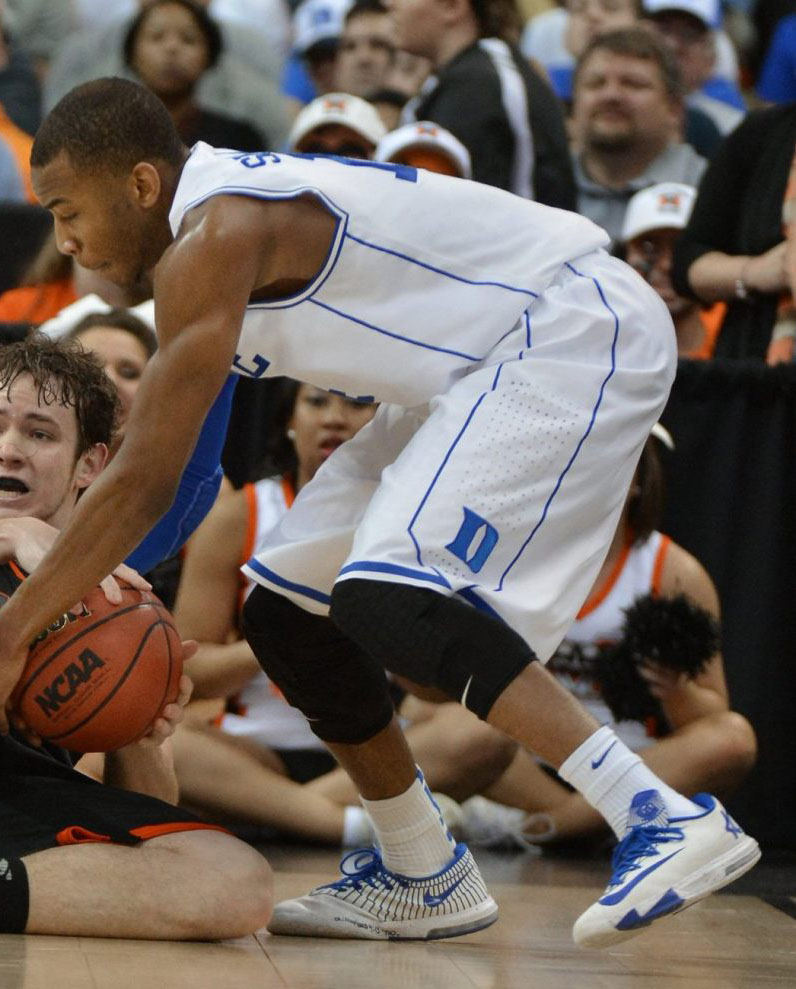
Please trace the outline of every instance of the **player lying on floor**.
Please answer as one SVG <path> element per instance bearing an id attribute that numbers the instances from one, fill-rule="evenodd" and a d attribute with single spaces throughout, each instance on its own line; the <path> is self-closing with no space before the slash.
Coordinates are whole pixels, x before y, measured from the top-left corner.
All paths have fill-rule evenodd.
<path id="1" fill-rule="evenodd" d="M 186 677 L 179 703 L 168 706 L 148 737 L 105 757 L 103 784 L 76 770 L 71 754 L 50 744 L 35 746 L 12 728 L 0 744 L 0 932 L 170 939 L 221 938 L 248 934 L 267 922 L 272 907 L 271 870 L 260 854 L 222 829 L 203 823 L 175 805 L 176 783 L 167 739 L 180 719 L 191 686 Z M 38 337 L 0 349 L 0 560 L 0 592 L 7 600 L 52 543 L 54 533 L 66 524 L 81 494 L 103 470 L 112 440 L 119 403 L 113 386 L 94 359 L 75 344 L 60 344 Z M 119 573 L 134 580 L 136 575 L 124 567 Z"/>

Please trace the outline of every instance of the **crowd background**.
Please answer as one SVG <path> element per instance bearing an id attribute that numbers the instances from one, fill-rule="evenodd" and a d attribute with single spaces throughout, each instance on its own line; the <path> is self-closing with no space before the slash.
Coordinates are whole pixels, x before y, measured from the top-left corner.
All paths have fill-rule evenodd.
<path id="1" fill-rule="evenodd" d="M 141 81 L 164 101 L 183 139 L 245 150 L 340 155 L 415 166 L 498 186 L 549 205 L 581 212 L 608 230 L 612 251 L 626 258 L 660 293 L 674 318 L 681 361 L 664 421 L 675 441 L 662 457 L 667 493 L 663 530 L 704 564 L 717 588 L 722 618 L 722 650 L 732 708 L 750 721 L 757 739 L 757 762 L 729 803 L 751 832 L 771 848 L 796 848 L 796 739 L 789 725 L 796 702 L 796 535 L 795 416 L 796 260 L 796 4 L 791 0 L 527 0 L 389 0 L 389 8 L 376 0 L 133 0 L 0 0 L 0 335 L 5 342 L 39 327 L 54 335 L 72 334 L 81 319 L 112 311 L 110 321 L 81 324 L 86 347 L 102 333 L 131 331 L 123 311 L 133 307 L 141 365 L 151 352 L 145 326 L 155 329 L 151 304 L 143 295 L 123 292 L 57 252 L 49 215 L 35 203 L 30 183 L 28 151 L 42 117 L 73 85 L 108 74 Z M 237 388 L 223 459 L 228 491 L 263 478 L 266 455 L 282 440 L 277 383 L 243 377 Z M 159 590 L 174 602 L 181 567 L 179 561 L 165 568 Z"/>

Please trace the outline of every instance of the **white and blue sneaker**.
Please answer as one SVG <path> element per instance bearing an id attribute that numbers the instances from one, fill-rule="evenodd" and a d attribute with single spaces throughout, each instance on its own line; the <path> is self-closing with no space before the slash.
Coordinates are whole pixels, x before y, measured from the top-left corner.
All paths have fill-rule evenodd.
<path id="1" fill-rule="evenodd" d="M 403 876 L 387 870 L 376 849 L 361 849 L 348 853 L 341 862 L 342 879 L 316 888 L 307 895 L 277 904 L 267 929 L 273 934 L 300 936 L 389 940 L 440 939 L 471 933 L 487 927 L 497 919 L 498 907 L 488 892 L 474 860 L 466 845 L 457 844 L 452 862 L 439 873 L 421 878 Z"/>
<path id="2" fill-rule="evenodd" d="M 697 794 L 691 799 L 704 811 L 691 817 L 668 818 L 658 791 L 650 790 L 637 795 L 632 805 L 628 833 L 615 849 L 612 864 L 613 873 L 605 892 L 575 923 L 573 931 L 574 942 L 585 947 L 604 947 L 629 938 L 659 918 L 678 912 L 731 882 L 753 867 L 761 856 L 756 840 L 746 835 L 715 798 L 707 794 Z"/>

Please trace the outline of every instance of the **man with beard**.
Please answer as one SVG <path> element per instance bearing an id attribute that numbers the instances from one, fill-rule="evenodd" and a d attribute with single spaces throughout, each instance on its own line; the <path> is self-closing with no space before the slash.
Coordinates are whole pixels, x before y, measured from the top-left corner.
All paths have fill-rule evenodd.
<path id="1" fill-rule="evenodd" d="M 672 181 L 697 186 L 707 162 L 681 140 L 684 109 L 682 83 L 678 67 L 667 47 L 646 28 L 633 26 L 596 37 L 583 53 L 575 71 L 573 115 L 574 165 L 578 196 L 578 211 L 604 228 L 614 243 L 618 242 L 628 202 L 636 191 L 659 182 Z"/>

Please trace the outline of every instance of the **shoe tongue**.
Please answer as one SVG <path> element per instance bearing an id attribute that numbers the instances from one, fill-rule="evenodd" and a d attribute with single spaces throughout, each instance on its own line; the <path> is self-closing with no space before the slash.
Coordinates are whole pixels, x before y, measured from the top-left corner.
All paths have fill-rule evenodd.
<path id="1" fill-rule="evenodd" d="M 658 790 L 645 790 L 637 792 L 631 802 L 628 814 L 628 818 L 626 827 L 628 831 L 637 826 L 666 826 L 668 822 L 668 810 Z"/>

